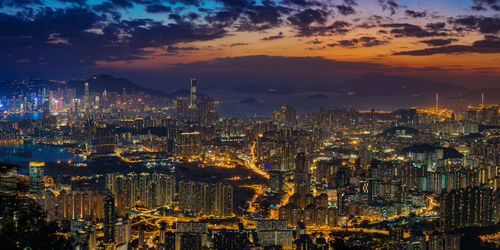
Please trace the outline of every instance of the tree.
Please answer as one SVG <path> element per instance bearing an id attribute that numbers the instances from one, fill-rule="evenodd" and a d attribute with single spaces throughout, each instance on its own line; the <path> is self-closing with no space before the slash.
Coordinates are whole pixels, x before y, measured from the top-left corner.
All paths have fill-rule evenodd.
<path id="1" fill-rule="evenodd" d="M 45 214 L 39 205 L 32 200 L 27 198 L 4 198 L 0 200 L 0 246 L 4 249 L 71 249 L 71 241 L 58 232 L 58 226 L 53 222 L 47 222 Z"/>

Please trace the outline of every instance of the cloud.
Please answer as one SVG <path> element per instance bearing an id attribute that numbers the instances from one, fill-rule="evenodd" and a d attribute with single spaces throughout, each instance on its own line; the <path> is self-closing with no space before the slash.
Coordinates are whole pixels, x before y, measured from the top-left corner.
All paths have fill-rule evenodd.
<path id="1" fill-rule="evenodd" d="M 188 50 L 199 50 L 199 48 L 193 47 L 179 47 L 171 45 L 169 46 L 167 46 L 166 51 L 171 51 Z"/>
<path id="2" fill-rule="evenodd" d="M 190 42 L 207 41 L 232 36 L 239 38 L 242 32 L 255 31 L 262 41 L 271 41 L 288 37 L 300 42 L 305 49 L 307 41 L 315 41 L 315 37 L 324 42 L 320 45 L 310 46 L 319 49 L 329 46 L 350 47 L 354 48 L 378 46 L 388 43 L 393 38 L 419 38 L 421 45 L 432 46 L 434 50 L 421 52 L 405 51 L 409 53 L 439 53 L 438 51 L 456 51 L 450 53 L 467 53 L 472 50 L 481 53 L 493 53 L 494 49 L 485 45 L 494 43 L 494 39 L 469 39 L 478 33 L 485 35 L 498 35 L 500 31 L 500 17 L 494 14 L 490 16 L 473 15 L 437 17 L 435 13 L 425 9 L 409 9 L 402 4 L 408 1 L 388 0 L 377 0 L 382 9 L 373 10 L 373 14 L 355 0 L 211 0 L 207 1 L 193 0 L 105 0 L 101 1 L 69 0 L 44 1 L 39 0 L 0 0 L 5 8 L 0 11 L 0 55 L 2 59 L 0 66 L 14 67 L 16 61 L 28 66 L 53 67 L 67 66 L 87 67 L 115 61 L 148 60 L 163 53 L 179 55 L 192 52 Z M 493 13 L 500 0 L 476 0 L 470 5 L 481 6 L 487 10 L 483 15 Z M 219 49 L 245 44 L 244 40 L 233 40 L 216 44 L 227 44 Z M 456 43 L 458 39 L 465 41 L 479 40 L 474 44 Z M 350 35 L 347 39 L 341 36 L 356 30 L 358 36 Z M 393 52 L 382 51 L 386 56 Z"/>
<path id="3" fill-rule="evenodd" d="M 328 14 L 328 12 L 321 10 L 311 9 L 307 9 L 288 17 L 288 19 L 291 23 L 293 25 L 299 28 L 299 29 L 303 29 L 310 26 L 310 25 L 314 23 L 319 24 L 324 24 L 326 21 Z"/>
<path id="4" fill-rule="evenodd" d="M 470 7 L 472 8 L 471 9 L 475 11 L 486 11 L 487 9 L 481 5 L 474 5 Z"/>
<path id="5" fill-rule="evenodd" d="M 476 30 L 484 34 L 494 34 L 500 31 L 500 17 L 487 17 L 468 15 L 470 16 L 462 16 L 455 18 L 450 18 L 448 23 L 455 25 L 455 29 L 459 31 L 463 31 L 464 30 L 468 31 L 472 31 Z"/>
<path id="6" fill-rule="evenodd" d="M 110 2 L 104 2 L 101 4 L 99 4 L 92 6 L 92 8 L 95 12 L 102 13 L 106 15 L 107 14 L 111 15 L 115 20 L 119 20 L 121 18 L 121 14 L 117 9 L 116 11 L 116 6 L 114 5 Z"/>
<path id="7" fill-rule="evenodd" d="M 288 9 L 277 6 L 251 6 L 245 9 L 242 13 L 240 23 L 238 27 L 239 31 L 244 31 L 263 30 L 279 26 L 282 22 L 282 14 L 288 13 Z"/>
<path id="8" fill-rule="evenodd" d="M 222 4 L 228 8 L 232 9 L 243 8 L 247 6 L 251 5 L 252 2 L 247 0 L 216 0 L 219 2 L 224 3 Z"/>
<path id="9" fill-rule="evenodd" d="M 285 1 L 281 1 L 285 4 L 292 5 L 296 5 L 302 7 L 320 6 L 322 5 L 319 1 L 311 0 L 283 0 Z"/>
<path id="10" fill-rule="evenodd" d="M 200 0 L 168 0 L 166 1 L 172 4 L 179 3 L 186 5 L 193 6 L 200 6 L 201 4 Z"/>
<path id="11" fill-rule="evenodd" d="M 239 12 L 228 11 L 226 10 L 221 10 L 223 11 L 218 11 L 213 14 L 205 16 L 205 18 L 204 18 L 207 22 L 212 24 L 229 26 L 233 24 L 240 16 Z"/>
<path id="12" fill-rule="evenodd" d="M 344 3 L 345 4 L 349 6 L 358 6 L 358 4 L 356 0 L 345 0 L 343 1 Z"/>
<path id="13" fill-rule="evenodd" d="M 111 0 L 110 3 L 117 8 L 130 8 L 134 6 L 134 5 L 131 1 L 127 0 Z"/>
<path id="14" fill-rule="evenodd" d="M 249 44 L 247 43 L 232 43 L 234 44 L 230 44 L 229 47 L 244 46 Z"/>
<path id="15" fill-rule="evenodd" d="M 352 6 L 344 5 L 337 5 L 336 7 L 339 13 L 343 15 L 351 15 L 356 14 L 356 12 Z"/>
<path id="16" fill-rule="evenodd" d="M 167 56 L 178 55 L 182 52 L 188 52 L 197 51 L 200 49 L 196 47 L 181 47 L 170 45 L 165 48 L 164 49 L 166 53 L 165 55 Z"/>
<path id="17" fill-rule="evenodd" d="M 326 24 L 328 17 L 330 13 L 324 10 L 311 9 L 307 9 L 300 12 L 290 16 L 287 19 L 297 31 L 297 36 L 301 37 L 305 37 L 318 35 L 321 36 L 335 34 L 344 34 L 350 31 L 346 28 L 352 25 L 344 21 L 339 20 L 334 22 L 329 25 Z"/>
<path id="18" fill-rule="evenodd" d="M 334 34 L 344 34 L 350 31 L 346 28 L 352 25 L 351 24 L 344 21 L 335 21 L 335 22 L 329 25 L 315 25 L 313 26 L 311 25 L 298 28 L 298 32 L 297 36 L 302 37 L 306 37 L 318 35 L 318 36 L 322 36 Z"/>
<path id="19" fill-rule="evenodd" d="M 427 16 L 427 12 L 423 11 L 421 12 L 410 10 L 406 10 L 405 13 L 405 15 L 415 18 L 423 18 Z"/>
<path id="20" fill-rule="evenodd" d="M 145 9 L 148 13 L 164 13 L 172 11 L 170 6 L 166 6 L 161 4 L 153 4 L 151 5 L 147 5 Z"/>
<path id="21" fill-rule="evenodd" d="M 442 22 L 439 22 L 435 23 L 430 23 L 426 24 L 427 29 L 428 28 L 436 31 L 445 28 L 446 24 L 447 23 Z"/>
<path id="22" fill-rule="evenodd" d="M 42 1 L 38 0 L 0 0 L 0 7 L 4 6 L 3 5 L 11 7 L 23 7 L 37 5 L 44 5 Z"/>
<path id="23" fill-rule="evenodd" d="M 407 23 L 393 23 L 391 24 L 384 24 L 380 25 L 380 27 L 389 28 L 394 28 L 389 32 L 392 34 L 396 37 L 420 37 L 420 38 L 424 37 L 447 36 L 449 36 L 449 34 L 445 32 L 435 30 L 431 29 L 425 29 L 419 26 Z"/>
<path id="24" fill-rule="evenodd" d="M 87 1 L 88 0 L 56 0 L 63 3 L 68 3 L 80 5 L 84 5 Z"/>
<path id="25" fill-rule="evenodd" d="M 493 54 L 500 53 L 500 38 L 494 37 L 489 36 L 482 40 L 475 41 L 470 45 L 452 45 L 430 48 L 420 50 L 404 51 L 393 53 L 393 55 L 403 55 L 420 56 L 424 56 L 440 54 L 474 53 L 489 54 Z"/>
<path id="26" fill-rule="evenodd" d="M 285 37 L 282 32 L 279 32 L 278 35 L 270 36 L 262 38 L 261 40 L 266 41 L 281 39 Z"/>
<path id="27" fill-rule="evenodd" d="M 205 41 L 224 37 L 227 33 L 224 29 L 203 24 L 196 24 L 187 22 L 166 24 L 148 19 L 139 19 L 114 21 L 98 15 L 87 8 L 72 7 L 74 8 L 60 9 L 45 8 L 36 14 L 16 15 L 11 15 L 0 13 L 0 26 L 5 28 L 0 30 L 0 55 L 2 59 L 1 65 L 10 67 L 12 63 L 27 58 L 32 66 L 41 66 L 45 65 L 54 67 L 63 66 L 87 66 L 94 65 L 99 61 L 115 61 L 141 59 L 154 53 L 148 48 L 159 48 L 184 42 Z"/>
<path id="28" fill-rule="evenodd" d="M 500 11 L 500 0 L 474 0 L 474 5 L 472 6 L 471 7 L 472 10 L 477 11 L 485 11 L 489 8 L 495 11 Z"/>
<path id="29" fill-rule="evenodd" d="M 450 44 L 453 42 L 457 41 L 459 40 L 451 38 L 449 39 L 438 39 L 424 40 L 419 42 L 422 43 L 426 44 L 430 46 L 442 46 Z"/>
<path id="30" fill-rule="evenodd" d="M 341 40 L 336 43 L 327 44 L 329 45 L 327 46 L 333 47 L 337 46 L 346 47 L 371 47 L 376 46 L 383 45 L 388 43 L 388 41 L 381 41 L 374 37 L 363 36 L 358 39 L 342 40 Z"/>
<path id="31" fill-rule="evenodd" d="M 397 12 L 398 9 L 407 7 L 404 5 L 398 4 L 396 1 L 392 0 L 378 0 L 379 5 L 381 6 L 384 11 L 387 10 L 389 10 L 392 16 L 393 15 Z"/>
<path id="32" fill-rule="evenodd" d="M 327 44 L 329 45 L 327 46 L 333 47 L 337 46 L 348 47 L 355 47 L 357 45 L 358 41 L 357 39 L 353 39 L 351 40 L 341 40 L 336 43 Z"/>
<path id="33" fill-rule="evenodd" d="M 318 45 L 323 43 L 323 42 L 319 40 L 317 38 L 311 41 L 305 43 L 307 44 L 314 44 Z"/>
<path id="34" fill-rule="evenodd" d="M 190 12 L 185 16 L 188 16 L 186 17 L 192 21 L 197 19 L 201 16 L 197 13 L 195 12 Z"/>
<path id="35" fill-rule="evenodd" d="M 261 5 L 257 5 L 252 1 L 227 1 L 218 1 L 223 3 L 225 7 L 220 10 L 213 12 L 208 11 L 208 13 L 204 18 L 208 23 L 234 27 L 239 31 L 260 31 L 272 28 L 277 27 L 283 23 L 283 16 L 289 13 L 291 9 L 277 5 L 270 1 L 262 1 Z"/>

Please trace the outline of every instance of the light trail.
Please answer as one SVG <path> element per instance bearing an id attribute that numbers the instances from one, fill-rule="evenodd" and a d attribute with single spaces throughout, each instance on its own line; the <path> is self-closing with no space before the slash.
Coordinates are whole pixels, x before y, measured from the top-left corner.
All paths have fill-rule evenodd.
<path id="1" fill-rule="evenodd" d="M 267 179 L 269 179 L 270 176 L 268 172 L 256 166 L 257 158 L 256 160 L 255 154 L 255 150 L 256 142 L 254 141 L 250 147 L 250 161 L 246 161 L 243 165 L 260 175 Z"/>

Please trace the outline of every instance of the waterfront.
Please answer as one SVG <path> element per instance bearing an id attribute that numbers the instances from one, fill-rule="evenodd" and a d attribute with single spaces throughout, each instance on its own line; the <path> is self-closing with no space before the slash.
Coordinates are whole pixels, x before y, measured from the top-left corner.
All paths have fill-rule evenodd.
<path id="1" fill-rule="evenodd" d="M 0 116 L 0 120 L 4 120 L 17 121 L 25 119 L 28 119 L 37 120 L 42 117 L 42 114 L 38 112 L 33 112 L 35 113 L 13 113 L 6 115 L 4 115 Z"/>
<path id="2" fill-rule="evenodd" d="M 0 162 L 7 162 L 14 163 L 20 165 L 24 165 L 31 161 L 55 162 L 60 161 L 67 161 L 80 162 L 83 160 L 82 157 L 75 155 L 70 151 L 60 146 L 47 145 L 37 144 L 18 144 L 0 144 Z"/>

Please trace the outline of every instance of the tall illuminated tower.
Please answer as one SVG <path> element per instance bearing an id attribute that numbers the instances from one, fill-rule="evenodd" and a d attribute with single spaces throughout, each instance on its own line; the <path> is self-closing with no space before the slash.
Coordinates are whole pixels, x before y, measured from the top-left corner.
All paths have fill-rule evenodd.
<path id="1" fill-rule="evenodd" d="M 484 105 L 484 92 L 482 92 L 481 99 L 481 108 L 482 108 L 486 107 Z"/>
<path id="2" fill-rule="evenodd" d="M 87 109 L 89 108 L 90 104 L 90 100 L 89 87 L 89 83 L 87 82 L 85 82 L 84 93 L 84 108 Z"/>
<path id="3" fill-rule="evenodd" d="M 85 97 L 88 97 L 89 95 L 89 83 L 87 82 L 85 82 L 85 94 L 84 92 Z"/>
<path id="4" fill-rule="evenodd" d="M 436 95 L 436 105 L 435 109 L 438 110 L 439 108 L 439 96 L 437 92 Z"/>
<path id="5" fill-rule="evenodd" d="M 45 88 L 44 88 L 42 93 L 42 97 L 43 101 L 42 108 L 44 115 L 48 115 L 50 112 L 50 106 L 49 97 L 47 93 Z"/>
<path id="6" fill-rule="evenodd" d="M 305 154 L 301 152 L 296 155 L 295 161 L 295 174 L 294 179 L 295 183 L 294 188 L 294 192 L 297 197 L 297 205 L 303 209 L 306 205 L 306 197 L 310 190 L 310 175 L 309 177 L 307 162 Z"/>
<path id="7" fill-rule="evenodd" d="M 192 108 L 196 108 L 197 96 L 197 92 L 196 94 L 197 88 L 197 80 L 194 78 L 192 78 L 191 81 L 190 98 L 190 107 Z"/>
<path id="8" fill-rule="evenodd" d="M 43 88 L 42 93 L 42 103 L 45 102 L 47 94 L 46 95 L 46 90 L 47 89 Z"/>

